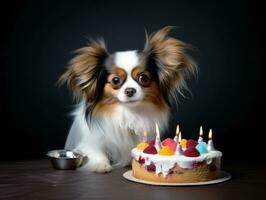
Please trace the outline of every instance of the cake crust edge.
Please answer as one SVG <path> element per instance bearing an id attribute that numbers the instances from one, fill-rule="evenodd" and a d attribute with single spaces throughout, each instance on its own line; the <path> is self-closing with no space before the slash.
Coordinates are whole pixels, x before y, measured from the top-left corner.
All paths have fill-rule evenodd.
<path id="1" fill-rule="evenodd" d="M 212 164 L 208 165 L 209 164 L 204 163 L 201 165 L 191 169 L 185 169 L 178 167 L 180 166 L 176 166 L 172 169 L 172 173 L 171 173 L 164 177 L 161 173 L 157 175 L 156 173 L 152 171 L 148 171 L 144 166 L 134 159 L 132 159 L 132 174 L 135 178 L 147 181 L 156 182 L 178 183 L 186 183 L 203 182 L 213 180 L 217 178 L 219 176 L 220 170 L 215 168 Z"/>

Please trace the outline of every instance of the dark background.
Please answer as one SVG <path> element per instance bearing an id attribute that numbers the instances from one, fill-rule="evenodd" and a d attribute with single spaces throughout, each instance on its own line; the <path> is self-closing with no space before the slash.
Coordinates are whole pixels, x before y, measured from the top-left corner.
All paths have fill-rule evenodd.
<path id="1" fill-rule="evenodd" d="M 199 65 L 199 74 L 198 79 L 191 79 L 188 84 L 193 95 L 186 98 L 180 97 L 178 109 L 173 109 L 173 115 L 170 126 L 167 132 L 168 136 L 174 136 L 176 122 L 180 124 L 184 137 L 197 139 L 199 126 L 203 125 L 206 137 L 209 128 L 213 128 L 215 146 L 224 152 L 224 159 L 247 159 L 259 157 L 264 150 L 264 143 L 263 138 L 266 128 L 264 127 L 265 99 L 264 79 L 265 75 L 264 45 L 265 41 L 263 5 L 251 1 L 223 1 L 219 3 L 212 1 L 155 1 L 139 2 L 135 1 L 123 2 L 108 2 L 98 1 L 45 1 L 41 3 L 36 1 L 11 1 L 7 4 L 1 6 L 1 55 L 0 59 L 1 73 L 0 111 L 1 116 L 0 139 L 1 160 L 43 158 L 48 150 L 62 148 L 72 121 L 69 114 L 73 107 L 72 97 L 65 85 L 60 88 L 56 86 L 56 81 L 63 72 L 66 65 L 73 55 L 72 51 L 85 45 L 87 38 L 93 38 L 101 36 L 105 39 L 110 52 L 131 49 L 142 49 L 145 41 L 144 28 L 150 33 L 161 28 L 166 25 L 174 25 L 179 27 L 173 31 L 172 35 L 196 47 L 196 50 L 191 53 Z"/>

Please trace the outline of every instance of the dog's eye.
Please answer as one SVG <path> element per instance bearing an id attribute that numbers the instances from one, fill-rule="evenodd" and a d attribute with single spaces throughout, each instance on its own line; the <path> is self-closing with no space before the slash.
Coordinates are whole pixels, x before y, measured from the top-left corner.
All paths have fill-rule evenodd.
<path id="1" fill-rule="evenodd" d="M 119 87 L 121 83 L 121 79 L 120 78 L 116 76 L 117 77 L 114 77 L 111 81 L 112 85 L 115 87 Z"/>
<path id="2" fill-rule="evenodd" d="M 119 77 L 114 77 L 112 80 L 113 85 L 119 85 L 121 81 Z"/>
<path id="3" fill-rule="evenodd" d="M 150 82 L 150 77 L 149 76 L 145 74 L 142 74 L 140 75 L 138 80 L 141 85 L 144 86 L 148 86 Z"/>

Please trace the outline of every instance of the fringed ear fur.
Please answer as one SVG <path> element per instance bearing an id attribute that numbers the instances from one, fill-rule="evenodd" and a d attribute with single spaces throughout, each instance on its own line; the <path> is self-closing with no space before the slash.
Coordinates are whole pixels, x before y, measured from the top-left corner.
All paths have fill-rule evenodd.
<path id="1" fill-rule="evenodd" d="M 163 28 L 147 37 L 146 38 L 146 43 L 143 52 L 147 59 L 148 65 L 153 68 L 155 68 L 158 78 L 160 88 L 168 104 L 171 105 L 171 101 L 174 100 L 176 101 L 176 91 L 182 90 L 182 88 L 186 87 L 185 82 L 185 76 L 192 74 L 197 75 L 197 66 L 193 59 L 185 52 L 189 47 L 189 45 L 177 39 L 168 36 L 169 32 L 174 28 L 170 26 L 167 26 Z"/>
<path id="2" fill-rule="evenodd" d="M 92 41 L 86 46 L 80 49 L 76 50 L 77 55 L 71 60 L 67 69 L 65 73 L 61 76 L 59 80 L 59 84 L 62 84 L 66 82 L 68 86 L 74 94 L 75 99 L 78 100 L 83 99 L 86 104 L 86 110 L 85 117 L 87 114 L 91 115 L 96 103 L 99 99 L 104 86 L 107 73 L 103 65 L 104 62 L 108 55 L 105 44 L 103 40 L 98 40 L 96 41 Z"/>

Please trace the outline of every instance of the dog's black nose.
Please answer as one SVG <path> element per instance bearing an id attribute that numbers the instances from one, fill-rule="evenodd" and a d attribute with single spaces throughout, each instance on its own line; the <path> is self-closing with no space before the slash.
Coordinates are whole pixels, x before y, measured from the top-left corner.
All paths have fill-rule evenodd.
<path id="1" fill-rule="evenodd" d="M 131 97 L 136 93 L 136 89 L 134 88 L 126 88 L 125 91 L 126 96 Z"/>

